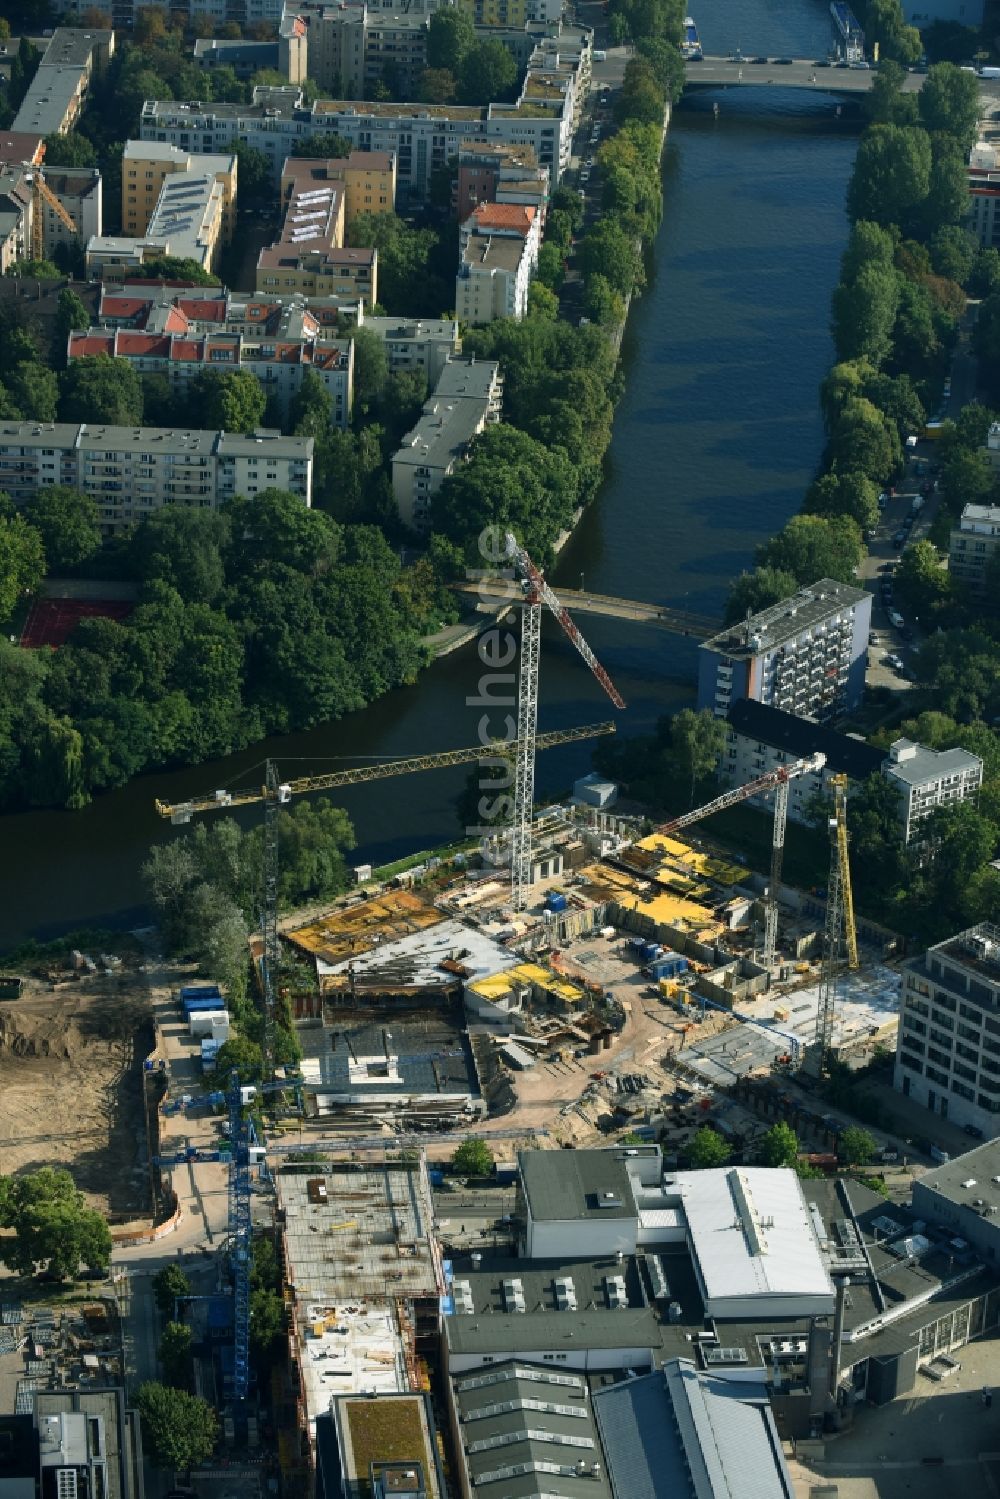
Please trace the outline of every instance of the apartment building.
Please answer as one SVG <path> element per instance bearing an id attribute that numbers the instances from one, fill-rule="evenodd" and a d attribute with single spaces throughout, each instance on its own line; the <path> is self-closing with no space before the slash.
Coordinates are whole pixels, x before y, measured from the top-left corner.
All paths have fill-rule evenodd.
<path id="1" fill-rule="evenodd" d="M 992 142 L 979 141 L 972 148 L 967 169 L 969 196 L 969 207 L 966 223 L 982 248 L 1000 248 L 1000 215 L 997 208 L 1000 203 L 1000 152 Z"/>
<path id="2" fill-rule="evenodd" d="M 479 107 L 364 103 L 353 100 L 318 100 L 311 109 L 303 107 L 300 93 L 295 88 L 256 88 L 252 105 L 182 103 L 175 101 L 147 101 L 142 108 L 141 139 L 164 141 L 190 151 L 220 152 L 240 138 L 266 155 L 276 184 L 296 142 L 319 133 L 335 132 L 344 136 L 355 150 L 390 154 L 395 158 L 398 206 L 427 198 L 433 173 L 457 155 L 463 143 L 482 139 L 534 150 L 538 164 L 548 169 L 551 183 L 557 184 L 570 159 L 573 131 L 571 103 L 565 99 L 552 105 L 530 103 Z"/>
<path id="3" fill-rule="evenodd" d="M 89 424 L 44 424 L 28 422 L 0 422 L 0 486 L 19 505 L 46 485 L 63 484 L 83 490 L 97 501 L 102 532 L 106 537 L 127 530 L 158 509 L 171 504 L 216 508 L 236 495 L 250 495 L 271 487 L 289 490 L 311 505 L 314 442 L 311 438 L 287 437 L 266 428 L 247 436 L 206 430 L 176 431 L 171 429 Z"/>
<path id="4" fill-rule="evenodd" d="M 149 234 L 152 220 L 157 211 L 164 185 L 168 178 L 182 176 L 194 181 L 209 177 L 217 181 L 222 189 L 222 215 L 220 229 L 223 246 L 230 244 L 235 230 L 238 175 L 238 160 L 235 154 L 194 154 L 166 143 L 131 140 L 125 144 L 122 161 L 122 236 L 142 237 Z"/>
<path id="5" fill-rule="evenodd" d="M 882 771 L 884 752 L 861 739 L 840 733 L 826 725 L 745 697 L 732 703 L 727 714 L 726 742 L 718 768 L 719 778 L 728 786 L 740 786 L 793 762 L 820 753 L 826 757 L 822 770 L 795 778 L 789 785 L 788 818 L 803 824 L 811 824 L 814 798 L 833 796 L 829 780 L 832 773 L 846 774 L 855 785 Z M 768 808 L 773 807 L 773 792 L 750 799 L 750 804 Z"/>
<path id="6" fill-rule="evenodd" d="M 117 282 L 141 272 L 141 266 L 165 256 L 193 261 L 205 271 L 215 272 L 225 244 L 226 188 L 216 175 L 194 171 L 165 178 L 144 236 L 94 237 L 87 243 L 86 264 L 88 277 Z"/>
<path id="7" fill-rule="evenodd" d="M 427 376 L 429 388 L 435 387 L 446 365 L 462 351 L 458 319 L 433 320 L 429 319 L 405 320 L 397 317 L 375 316 L 363 316 L 362 325 L 376 334 L 385 343 L 391 372 L 421 368 Z"/>
<path id="8" fill-rule="evenodd" d="M 198 330 L 180 307 L 169 305 L 156 309 L 145 329 L 107 328 L 71 333 L 68 342 L 68 360 L 103 354 L 128 361 L 139 374 L 163 374 L 174 390 L 182 389 L 207 368 L 224 373 L 239 369 L 253 374 L 284 421 L 288 417 L 290 404 L 309 370 L 318 377 L 331 398 L 331 423 L 343 430 L 350 420 L 353 399 L 354 341 L 321 337 L 319 326 L 301 306 L 281 307 L 254 331 L 236 332 L 217 325 Z"/>
<path id="9" fill-rule="evenodd" d="M 377 251 L 374 247 L 313 250 L 300 246 L 279 246 L 262 249 L 258 258 L 255 288 L 258 292 L 308 297 L 340 298 L 345 304 L 372 306 L 377 300 Z"/>
<path id="10" fill-rule="evenodd" d="M 537 262 L 537 250 L 533 258 L 527 241 L 519 236 L 506 236 L 488 233 L 472 233 L 467 238 L 461 253 L 460 267 L 456 278 L 455 311 L 460 321 L 472 325 L 482 325 L 498 318 L 523 319 L 528 309 L 528 294 L 532 272 Z"/>
<path id="11" fill-rule="evenodd" d="M 0 274 L 4 274 L 17 261 L 30 258 L 34 203 L 30 185 L 25 179 L 25 174 L 16 168 L 5 168 L 0 173 Z"/>
<path id="12" fill-rule="evenodd" d="M 937 808 L 950 806 L 977 796 L 982 784 L 983 760 L 960 747 L 937 752 L 903 737 L 892 743 L 882 771 L 899 796 L 901 821 L 905 844 L 919 838 L 920 824 Z"/>
<path id="13" fill-rule="evenodd" d="M 502 402 L 502 382 L 498 363 L 461 358 L 447 362 L 416 426 L 405 437 L 392 462 L 393 493 L 402 523 L 421 533 L 431 529 L 433 497 L 449 474 L 464 460 L 472 440 L 484 430 L 488 423 L 499 421 Z"/>
<path id="14" fill-rule="evenodd" d="M 951 531 L 949 542 L 949 568 L 952 576 L 971 591 L 979 594 L 984 593 L 995 571 L 991 565 L 1000 548 L 1000 506 L 968 503 L 964 506 L 958 527 Z M 995 429 L 1000 438 L 1000 428 Z"/>
<path id="15" fill-rule="evenodd" d="M 306 0 L 285 8 L 286 17 L 293 10 L 306 26 L 308 41 L 308 74 L 325 93 L 343 97 L 370 98 L 380 83 L 388 83 L 395 94 L 414 98 L 419 78 L 425 67 L 430 11 L 401 2 L 390 6 L 371 6 L 363 0 Z"/>
<path id="16" fill-rule="evenodd" d="M 41 177 L 46 186 L 75 225 L 75 230 L 71 229 L 64 219 L 43 196 L 36 200 L 35 208 L 43 215 L 43 244 L 45 257 L 50 259 L 58 247 L 86 246 L 90 238 L 103 234 L 103 181 L 100 169 L 88 167 L 70 168 L 53 167 L 41 169 Z"/>
<path id="17" fill-rule="evenodd" d="M 259 42 L 213 38 L 198 38 L 194 45 L 194 62 L 210 73 L 218 67 L 232 67 L 238 78 L 246 81 L 264 69 L 280 72 L 291 84 L 303 84 L 308 76 L 308 40 L 306 23 L 300 16 L 284 15 L 279 25 L 278 36 L 272 41 Z"/>
<path id="18" fill-rule="evenodd" d="M 831 579 L 821 579 L 780 603 L 720 632 L 700 646 L 697 707 L 710 709 L 718 718 L 726 717 L 732 704 L 746 697 L 822 722 L 859 704 L 864 687 L 872 601 L 871 593 Z"/>
<path id="19" fill-rule="evenodd" d="M 110 30 L 59 27 L 54 31 L 34 77 L 12 123 L 12 130 L 43 136 L 66 133 L 74 127 L 81 113 L 93 78 L 101 73 L 114 53 L 114 33 Z"/>
<path id="20" fill-rule="evenodd" d="M 457 183 L 453 200 L 459 221 L 463 223 L 479 204 L 485 202 L 522 202 L 534 205 L 543 221 L 548 198 L 549 176 L 547 169 L 539 167 L 531 147 L 519 148 L 483 141 L 465 143 L 459 148 Z"/>
<path id="21" fill-rule="evenodd" d="M 295 192 L 319 191 L 330 183 L 338 184 L 345 197 L 345 229 L 360 213 L 379 214 L 393 211 L 396 191 L 396 165 L 393 153 L 355 151 L 345 158 L 320 159 L 289 157 L 282 168 L 280 183 L 281 203 L 286 206 Z"/>
<path id="22" fill-rule="evenodd" d="M 45 139 L 36 133 L 8 131 L 0 132 L 0 170 L 12 167 L 36 167 L 41 165 L 45 154 Z"/>
<path id="23" fill-rule="evenodd" d="M 933 1113 L 992 1138 L 1000 1134 L 1000 927 L 983 923 L 933 946 L 904 966 L 901 1010 L 894 1078 L 895 1088 Z"/>
<path id="24" fill-rule="evenodd" d="M 289 173 L 287 164 L 282 179 L 282 200 L 286 207 L 279 242 L 270 248 L 292 249 L 329 250 L 341 248 L 344 242 L 346 196 L 340 183 L 333 181 L 314 183 L 308 174 Z"/>

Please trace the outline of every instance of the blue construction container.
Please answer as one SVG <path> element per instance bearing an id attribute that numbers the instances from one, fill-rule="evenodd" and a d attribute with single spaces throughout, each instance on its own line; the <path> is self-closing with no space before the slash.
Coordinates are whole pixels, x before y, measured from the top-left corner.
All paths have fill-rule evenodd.
<path id="1" fill-rule="evenodd" d="M 432 1187 L 440 1187 L 444 1180 L 444 1171 L 440 1169 L 429 1169 L 428 1174 L 429 1180 Z"/>
<path id="2" fill-rule="evenodd" d="M 653 961 L 661 954 L 663 950 L 660 944 L 650 942 L 645 944 L 643 951 L 643 955 L 644 961 L 648 963 Z"/>
<path id="3" fill-rule="evenodd" d="M 566 895 L 559 892 L 553 892 L 547 897 L 546 902 L 548 909 L 554 912 L 560 912 L 566 909 L 568 904 Z"/>
<path id="4" fill-rule="evenodd" d="M 189 999 L 213 998 L 217 1000 L 221 1000 L 221 991 L 217 985 L 194 985 L 192 986 L 182 986 L 180 990 L 180 998 L 182 1003 Z"/>
<path id="5" fill-rule="evenodd" d="M 183 1001 L 184 1014 L 189 1017 L 192 1013 L 215 1012 L 225 1012 L 225 1003 L 217 992 L 214 997 L 188 998 Z"/>
<path id="6" fill-rule="evenodd" d="M 663 978 L 672 979 L 687 971 L 689 967 L 689 962 L 687 958 L 669 949 L 653 961 L 652 966 L 653 976 L 657 979 Z"/>

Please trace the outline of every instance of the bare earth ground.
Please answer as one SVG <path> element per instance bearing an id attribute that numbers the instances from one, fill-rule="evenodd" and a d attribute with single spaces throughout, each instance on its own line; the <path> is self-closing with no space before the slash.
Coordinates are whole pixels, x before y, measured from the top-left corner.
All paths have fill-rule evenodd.
<path id="1" fill-rule="evenodd" d="M 153 1041 L 146 985 L 142 974 L 87 975 L 52 992 L 47 982 L 29 981 L 20 1000 L 0 1004 L 0 1173 L 17 1174 L 47 1165 L 67 1167 L 94 1207 L 113 1215 L 141 1212 L 148 1207 L 147 1175 L 142 1165 L 146 1150 L 142 1097 L 142 1062 Z"/>

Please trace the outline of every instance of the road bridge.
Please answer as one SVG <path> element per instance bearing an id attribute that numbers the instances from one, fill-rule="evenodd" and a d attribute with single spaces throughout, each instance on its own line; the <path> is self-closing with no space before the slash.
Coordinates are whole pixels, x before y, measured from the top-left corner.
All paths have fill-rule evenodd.
<path id="1" fill-rule="evenodd" d="M 587 613 L 653 625 L 671 632 L 700 640 L 709 638 L 721 629 L 721 621 L 708 616 L 667 606 L 604 595 L 585 590 L 554 588 L 560 603 L 574 614 Z M 521 597 L 508 580 L 499 579 L 494 583 L 485 579 L 479 582 L 455 583 L 456 591 L 466 595 L 475 594 L 484 606 L 494 609 L 504 604 L 515 606 Z"/>
<path id="2" fill-rule="evenodd" d="M 877 75 L 877 69 L 827 63 L 812 59 L 766 59 L 756 60 L 706 55 L 701 61 L 689 60 L 685 65 L 686 88 L 753 87 L 780 87 L 848 95 L 868 93 Z M 902 85 L 903 92 L 918 92 L 923 86 L 924 74 L 907 72 Z"/>

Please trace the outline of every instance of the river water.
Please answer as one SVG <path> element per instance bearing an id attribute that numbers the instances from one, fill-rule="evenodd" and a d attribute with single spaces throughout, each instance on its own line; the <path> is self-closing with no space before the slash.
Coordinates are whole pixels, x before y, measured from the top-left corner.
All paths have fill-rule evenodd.
<path id="1" fill-rule="evenodd" d="M 795 513 L 823 448 L 816 389 L 830 361 L 829 302 L 847 229 L 843 204 L 857 133 L 835 117 L 833 101 L 787 92 L 722 93 L 718 121 L 705 97 L 674 115 L 665 161 L 665 216 L 653 252 L 649 286 L 634 308 L 625 347 L 627 391 L 618 409 L 605 487 L 560 560 L 557 580 L 624 597 L 672 603 L 708 613 L 720 612 L 729 580 L 752 560 L 753 548 Z M 402 756 L 477 742 L 478 709 L 467 705 L 480 671 L 474 650 L 438 662 L 414 688 L 398 691 L 341 723 L 276 741 L 213 765 L 141 778 L 79 813 L 33 812 L 0 818 L 0 947 L 90 921 L 123 926 L 144 916 L 139 868 L 150 843 L 172 835 L 153 813 L 154 796 L 173 800 L 256 778 L 252 768 L 269 752 L 287 775 L 305 774 L 336 756 Z M 454 803 L 467 773 L 460 769 L 357 788 L 337 796 L 356 822 L 359 861 L 381 862 L 445 841 L 459 832 Z M 691 700 L 695 647 L 653 628 L 583 616 L 585 632 L 628 703 L 618 732 L 643 733 L 665 712 Z M 714 10 L 695 14 L 706 50 L 822 57 L 830 38 L 824 0 L 794 0 L 778 9 L 772 0 L 717 0 Z M 610 706 L 575 653 L 549 628 L 543 646 L 539 728 L 555 728 L 611 716 Z M 590 749 L 580 745 L 539 756 L 538 789 L 557 792 L 589 768 Z"/>

